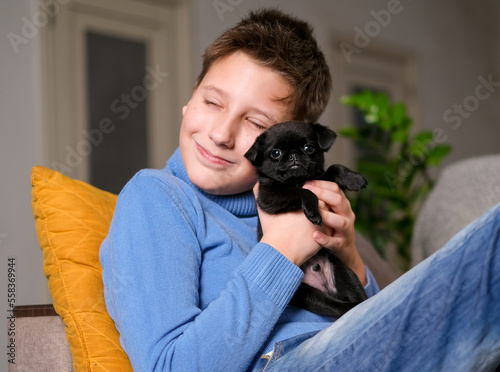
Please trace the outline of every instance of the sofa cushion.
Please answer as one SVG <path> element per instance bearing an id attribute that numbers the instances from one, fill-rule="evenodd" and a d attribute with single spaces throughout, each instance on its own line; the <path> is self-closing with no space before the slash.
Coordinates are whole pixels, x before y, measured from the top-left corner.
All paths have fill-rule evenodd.
<path id="1" fill-rule="evenodd" d="M 486 212 L 500 201 L 500 153 L 491 155 L 482 155 L 460 160 L 446 166 L 442 171 L 434 187 L 425 200 L 415 222 L 412 240 L 412 266 L 417 264 L 434 253 L 457 233 Z"/>
<path id="2" fill-rule="evenodd" d="M 65 325 L 65 331 L 73 359 L 74 371 L 133 371 L 128 358 L 120 345 L 119 336 L 113 321 L 106 310 L 99 258 L 99 248 L 108 231 L 118 196 L 98 189 L 86 183 L 71 179 L 53 170 L 36 165 L 32 170 L 32 204 L 38 238 L 43 254 L 43 270 L 46 275 L 55 310 L 61 317 Z"/>

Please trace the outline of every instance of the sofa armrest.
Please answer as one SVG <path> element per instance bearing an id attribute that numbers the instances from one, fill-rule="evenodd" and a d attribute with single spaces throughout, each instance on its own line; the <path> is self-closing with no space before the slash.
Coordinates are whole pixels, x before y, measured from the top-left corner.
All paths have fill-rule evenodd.
<path id="1" fill-rule="evenodd" d="M 14 349 L 15 347 L 15 364 L 9 363 L 9 372 L 22 371 L 59 371 L 64 372 L 73 370 L 72 360 L 68 343 L 65 336 L 65 329 L 63 321 L 54 310 L 53 305 L 30 305 L 26 306 L 17 306 L 14 308 L 15 324 Z M 10 340 L 13 336 L 8 336 L 8 345 L 11 343 Z"/>

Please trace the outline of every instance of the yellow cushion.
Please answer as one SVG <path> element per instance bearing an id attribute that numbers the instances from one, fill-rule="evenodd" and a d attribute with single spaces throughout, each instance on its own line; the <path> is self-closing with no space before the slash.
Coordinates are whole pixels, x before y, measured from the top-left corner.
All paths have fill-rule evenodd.
<path id="1" fill-rule="evenodd" d="M 32 170 L 32 204 L 38 238 L 43 254 L 43 268 L 46 275 L 55 310 L 63 319 L 67 339 L 69 343 L 75 371 L 133 371 L 128 358 L 120 345 L 119 336 L 113 321 L 107 313 L 103 293 L 102 270 L 99 260 L 99 248 L 108 231 L 118 196 L 98 189 L 84 182 L 73 180 L 51 169 L 35 166 Z"/>

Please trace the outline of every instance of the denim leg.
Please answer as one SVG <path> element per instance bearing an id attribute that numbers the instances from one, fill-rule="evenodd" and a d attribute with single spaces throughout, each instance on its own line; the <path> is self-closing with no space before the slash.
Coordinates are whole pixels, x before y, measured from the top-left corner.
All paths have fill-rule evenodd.
<path id="1" fill-rule="evenodd" d="M 276 360 L 272 360 L 266 371 L 419 371 L 494 371 L 500 363 L 500 204 L 458 234 L 440 250 L 373 297 L 356 307 L 329 327 L 301 344 Z"/>
<path id="2" fill-rule="evenodd" d="M 252 371 L 255 372 L 264 372 L 268 369 L 266 368 L 283 355 L 294 349 L 303 342 L 318 333 L 317 331 L 307 333 L 303 334 L 275 343 L 272 351 L 267 354 L 261 356 L 259 360 L 253 368 Z"/>

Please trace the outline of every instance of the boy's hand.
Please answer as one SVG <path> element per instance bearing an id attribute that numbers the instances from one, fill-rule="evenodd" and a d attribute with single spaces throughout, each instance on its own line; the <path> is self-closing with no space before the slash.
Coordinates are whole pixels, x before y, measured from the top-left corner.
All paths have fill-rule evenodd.
<path id="1" fill-rule="evenodd" d="M 304 187 L 315 193 L 320 201 L 320 212 L 323 220 L 323 224 L 331 229 L 313 232 L 313 239 L 320 245 L 330 250 L 343 262 L 355 272 L 363 285 L 367 284 L 366 270 L 363 262 L 356 248 L 354 236 L 355 231 L 354 226 L 355 216 L 348 200 L 343 192 L 335 182 L 313 180 L 305 183 Z"/>
<path id="2" fill-rule="evenodd" d="M 300 266 L 315 254 L 323 246 L 313 238 L 314 234 L 320 233 L 320 236 L 331 235 L 333 231 L 325 224 L 318 226 L 313 224 L 307 219 L 302 210 L 295 212 L 291 212 L 282 214 L 270 215 L 258 209 L 263 235 L 261 242 L 268 244 L 277 250 L 297 266 Z M 257 197 L 258 192 L 258 183 L 254 188 L 254 192 Z"/>

